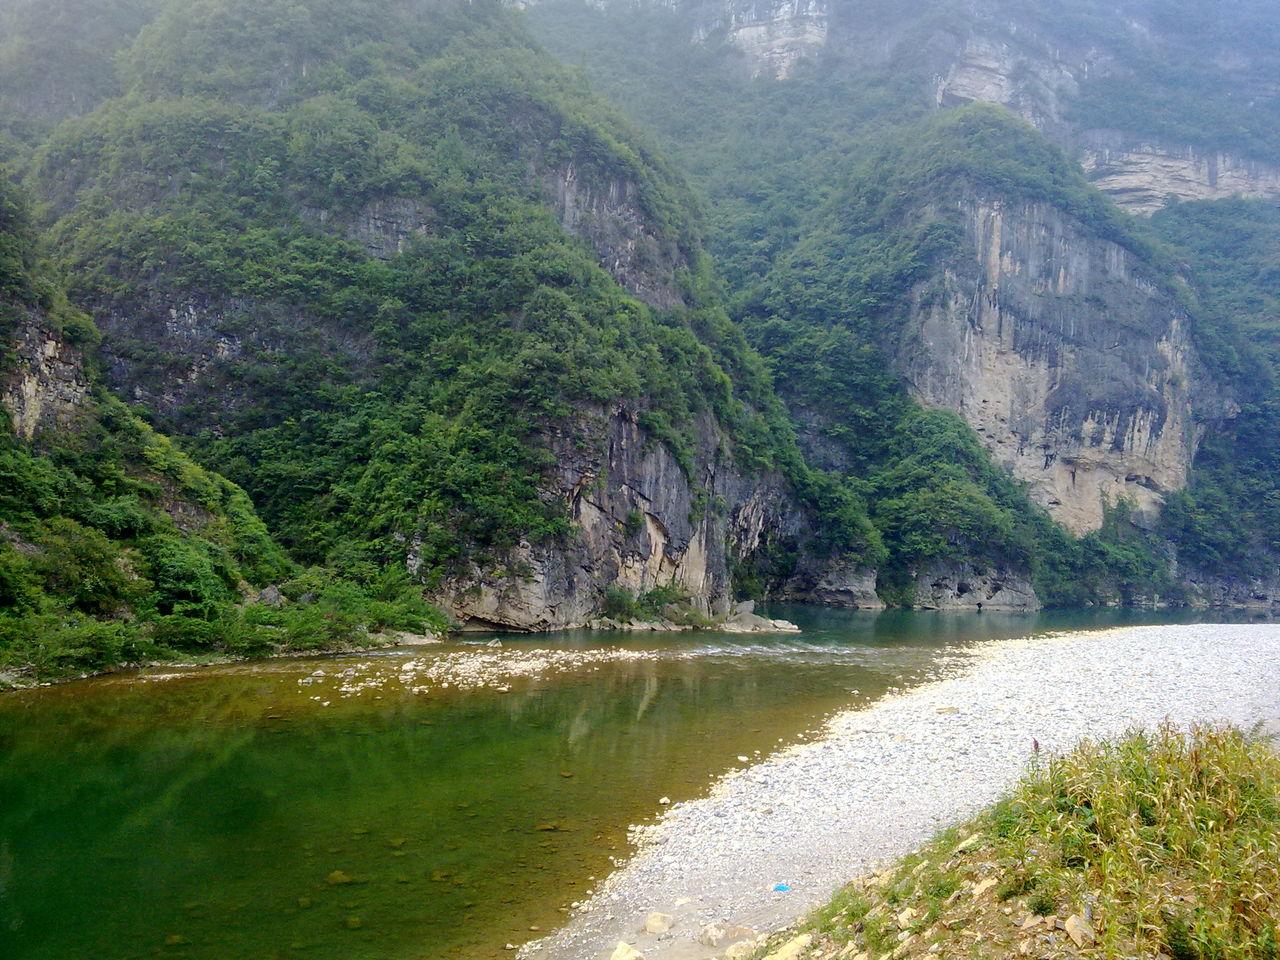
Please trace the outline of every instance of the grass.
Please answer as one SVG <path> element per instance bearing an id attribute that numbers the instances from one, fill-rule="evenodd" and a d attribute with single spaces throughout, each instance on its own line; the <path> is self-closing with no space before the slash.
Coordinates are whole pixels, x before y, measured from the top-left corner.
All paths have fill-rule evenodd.
<path id="1" fill-rule="evenodd" d="M 971 823 L 947 832 L 888 870 L 850 885 L 802 925 L 773 939 L 759 954 L 765 956 L 799 931 L 815 937 L 805 957 L 1007 957 L 1164 957 L 1170 960 L 1275 960 L 1280 957 L 1280 759 L 1269 739 L 1233 728 L 1199 727 L 1185 731 L 1167 725 L 1152 731 L 1136 731 L 1116 740 L 1084 743 L 1065 756 L 1036 761 L 1013 794 Z"/>

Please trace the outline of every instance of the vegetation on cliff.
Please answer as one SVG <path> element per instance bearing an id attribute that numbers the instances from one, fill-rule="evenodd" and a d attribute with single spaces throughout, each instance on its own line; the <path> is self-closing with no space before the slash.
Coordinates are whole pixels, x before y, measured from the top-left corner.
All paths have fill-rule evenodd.
<path id="1" fill-rule="evenodd" d="M 915 581 L 935 567 L 973 565 L 1029 578 L 1048 605 L 1181 599 L 1173 556 L 1210 576 L 1255 576 L 1272 569 L 1280 522 L 1274 489 L 1272 364 L 1254 345 L 1275 312 L 1231 300 L 1265 289 L 1274 236 L 1255 231 L 1251 277 L 1237 276 L 1205 250 L 1231 241 L 1224 216 L 1198 234 L 1172 210 L 1150 230 L 1115 209 L 1042 134 L 995 107 L 939 111 L 925 94 L 935 53 L 928 45 L 877 68 L 850 72 L 802 62 L 784 83 L 752 77 L 740 51 L 716 36 L 693 46 L 681 11 L 541 3 L 524 16 L 497 2 L 213 0 L 57 1 L 48 15 L 28 0 L 0 12 L 0 148 L 41 202 L 47 251 L 102 334 L 67 307 L 67 336 L 105 360 L 98 382 L 131 400 L 194 461 L 242 487 L 291 562 L 320 565 L 367 586 L 410 564 L 428 586 L 463 568 L 501 566 L 518 544 L 565 545 L 577 534 L 562 498 L 549 492 L 552 440 L 583 410 L 626 410 L 702 485 L 709 429 L 717 456 L 751 477 L 782 476 L 814 523 L 810 548 L 840 556 L 848 568 L 877 568 L 883 598 L 909 605 Z M 1116 502 L 1101 529 L 1078 540 L 1063 532 L 987 454 L 960 416 L 920 407 L 891 361 L 914 299 L 927 298 L 963 246 L 956 201 L 975 193 L 1047 203 L 1091 236 L 1130 249 L 1144 277 L 1187 309 L 1199 351 L 1242 409 L 1231 429 L 1207 436 L 1190 490 L 1176 496 L 1156 530 Z M 767 594 L 797 568 L 796 544 L 766 540 L 751 557 L 731 557 L 742 594 Z M 912 30 L 957 30 L 954 3 L 925 4 Z M 651 131 L 674 165 L 593 91 L 594 84 Z M 586 71 L 557 66 L 528 34 L 524 20 L 562 57 Z M 1121 103 L 1121 94 L 1089 86 L 1076 104 Z M 1131 58 L 1141 76 L 1176 93 L 1146 61 L 1145 47 Z M 1093 30 L 1100 10 L 1073 4 L 1074 29 Z M 1263 14 L 1241 0 L 1242 23 Z"/>
<path id="2" fill-rule="evenodd" d="M 401 574 L 377 573 L 362 581 L 336 579 L 328 570 L 300 570 L 273 540 L 242 489 L 199 466 L 101 387 L 91 366 L 83 371 L 92 392 L 70 413 L 73 425 L 40 431 L 31 442 L 17 437 L 0 407 L 0 679 L 0 683 L 36 681 L 138 661 L 196 655 L 257 654 L 358 643 L 371 632 L 393 629 L 421 631 L 442 622 Z M 91 348 L 97 335 L 88 317 L 69 306 L 60 288 L 34 260 L 32 231 L 21 196 L 0 181 L 0 384 L 7 385 L 23 374 L 11 347 L 24 332 L 71 349 Z M 255 587 L 280 584 L 281 596 L 269 604 L 249 602 Z"/>
<path id="3" fill-rule="evenodd" d="M 1207 248 L 1233 250 L 1233 239 L 1211 230 L 1196 247 L 1160 226 L 1177 211 L 1157 217 L 1156 229 L 1122 212 L 1088 183 L 1075 163 L 1039 133 L 1000 108 L 978 105 L 937 112 L 928 100 L 932 35 L 982 33 L 982 25 L 945 0 L 915 10 L 903 28 L 919 45 L 897 35 L 896 59 L 843 71 L 838 48 L 798 63 L 784 82 L 753 76 L 743 52 L 717 33 L 695 44 L 682 11 L 586 8 L 575 0 L 552 0 L 530 8 L 530 20 L 540 38 L 655 134 L 708 200 L 707 242 L 732 289 L 732 314 L 768 361 L 811 457 L 857 477 L 889 556 L 880 581 L 890 599 L 904 600 L 907 574 L 934 559 L 966 558 L 1029 570 L 1042 600 L 1049 604 L 1182 599 L 1184 587 L 1168 559 L 1178 552 L 1201 570 L 1228 580 L 1275 569 L 1276 518 L 1269 511 L 1273 445 L 1261 437 L 1279 421 L 1268 394 L 1271 375 L 1240 374 L 1247 341 L 1272 337 L 1274 314 L 1238 311 L 1224 299 L 1265 282 L 1276 240 L 1255 234 L 1247 265 L 1234 277 L 1199 259 Z M 986 196 L 1048 203 L 1093 235 L 1129 249 L 1150 281 L 1167 289 L 1192 319 L 1191 333 L 1206 365 L 1244 409 L 1232 426 L 1208 430 L 1190 492 L 1175 495 L 1159 529 L 1135 526 L 1125 503 L 1114 503 L 1101 530 L 1079 539 L 1066 536 L 985 456 L 975 435 L 959 418 L 920 410 L 888 359 L 918 291 L 927 291 L 964 243 L 954 205 L 977 190 Z M 1181 2 L 1149 4 L 1149 14 L 1197 51 L 1192 77 L 1174 83 L 1167 75 L 1183 61 L 1153 47 L 1125 48 L 1133 66 L 1122 83 L 1088 82 L 1072 106 L 1099 122 L 1107 109 L 1148 133 L 1173 136 L 1180 124 L 1198 127 L 1190 143 L 1227 142 L 1244 149 L 1249 130 L 1265 137 L 1266 122 L 1223 105 L 1243 88 L 1203 55 L 1206 45 L 1176 19 Z M 1020 17 L 1032 16 L 1045 36 L 1085 37 L 1114 24 L 1114 11 L 1086 2 L 1052 10 L 1013 2 Z M 1270 36 L 1280 23 L 1258 3 L 1241 2 L 1238 17 L 1215 17 L 1211 35 L 1225 44 L 1255 23 L 1254 36 Z M 1166 93 L 1160 110 L 1143 100 L 1153 85 Z M 1208 216 L 1228 223 L 1230 206 Z M 1265 96 L 1254 105 L 1265 112 L 1276 104 Z"/>
<path id="4" fill-rule="evenodd" d="M 315 3 L 301 23 L 289 4 L 209 1 L 165 8 L 120 58 L 125 95 L 61 126 L 38 152 L 31 177 L 54 218 L 51 246 L 73 278 L 73 297 L 101 318 L 119 388 L 184 383 L 176 403 L 152 402 L 161 425 L 190 438 L 194 455 L 246 487 L 279 540 L 299 559 L 354 570 L 403 564 L 410 542 L 428 583 L 467 559 L 491 560 L 522 540 L 546 542 L 573 535 L 562 503 L 546 498 L 547 434 L 582 406 L 626 406 L 690 468 L 696 426 L 706 412 L 724 429 L 734 460 L 747 472 L 781 471 L 824 516 L 830 545 L 873 563 L 880 548 L 854 492 L 806 467 L 762 364 L 720 306 L 683 185 L 582 83 L 540 54 L 499 4 Z M 567 177 L 589 197 L 624 190 L 657 259 L 636 265 L 646 280 L 670 285 L 684 305 L 658 310 L 626 292 L 597 263 L 602 253 L 566 234 L 548 200 L 546 180 Z M 171 333 L 174 308 L 219 355 L 191 376 L 191 342 Z M 370 230 L 397 230 L 390 250 L 370 249 Z M 367 226 L 395 204 L 394 226 Z"/>

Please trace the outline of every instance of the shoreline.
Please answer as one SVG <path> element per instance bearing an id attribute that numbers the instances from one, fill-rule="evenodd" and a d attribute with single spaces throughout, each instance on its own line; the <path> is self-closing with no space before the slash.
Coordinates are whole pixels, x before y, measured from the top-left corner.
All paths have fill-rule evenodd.
<path id="1" fill-rule="evenodd" d="M 1033 739 L 1050 752 L 1063 752 L 1083 738 L 1116 734 L 1139 724 L 1204 722 L 1263 723 L 1280 720 L 1280 625 L 1190 625 L 1131 627 L 991 642 L 974 651 L 972 662 L 951 676 L 831 719 L 822 738 L 795 746 L 721 779 L 706 797 L 673 806 L 654 824 L 633 828 L 635 851 L 580 904 L 565 927 L 519 951 L 529 960 L 606 960 L 620 941 L 637 948 L 646 960 L 704 960 L 725 955 L 725 943 L 714 949 L 698 939 L 708 924 L 738 929 L 740 934 L 780 930 L 827 900 L 841 886 L 914 850 L 942 829 L 976 815 L 1014 785 L 1031 757 Z M 655 912 L 671 917 L 669 931 L 644 933 L 646 916 Z"/>
<path id="2" fill-rule="evenodd" d="M 157 668 L 196 669 L 234 664 L 264 663 L 277 660 L 318 658 L 434 646 L 467 636 L 468 631 L 456 627 L 440 633 L 415 634 L 406 632 L 375 635 L 387 637 L 386 641 L 360 645 L 346 645 L 304 650 L 287 650 L 256 656 L 216 655 L 201 659 L 163 659 L 134 663 L 123 663 L 92 672 L 75 674 L 47 680 L 24 682 L 21 676 L 0 671 L 0 695 L 55 686 L 128 672 Z M 722 621 L 696 625 L 677 624 L 669 621 L 645 621 L 623 622 L 606 619 L 594 620 L 580 628 L 605 634 L 654 633 L 799 634 L 801 629 L 788 621 L 766 618 L 745 610 Z M 538 633 L 512 633 L 521 637 L 551 635 L 564 632 L 557 630 Z M 505 633 L 500 630 L 477 631 L 477 633 Z"/>

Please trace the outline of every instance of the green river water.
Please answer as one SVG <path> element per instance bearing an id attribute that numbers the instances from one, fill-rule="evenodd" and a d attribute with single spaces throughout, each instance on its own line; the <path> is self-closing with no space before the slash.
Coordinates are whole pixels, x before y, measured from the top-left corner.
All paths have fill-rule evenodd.
<path id="1" fill-rule="evenodd" d="M 0 958 L 7 960 L 122 960 L 126 958 L 377 960 L 480 960 L 553 927 L 627 849 L 626 826 L 656 817 L 660 799 L 697 797 L 723 772 L 809 734 L 831 713 L 930 678 L 977 640 L 1153 620 L 1123 613 L 1029 615 L 890 613 L 875 615 L 797 607 L 773 610 L 803 625 L 799 636 L 569 634 L 504 640 L 500 651 L 482 645 L 487 638 L 410 650 L 187 669 L 159 668 L 0 696 Z M 442 659 L 528 658 L 542 651 L 580 655 L 539 674 L 505 678 L 504 689 L 461 689 L 419 672 Z"/>

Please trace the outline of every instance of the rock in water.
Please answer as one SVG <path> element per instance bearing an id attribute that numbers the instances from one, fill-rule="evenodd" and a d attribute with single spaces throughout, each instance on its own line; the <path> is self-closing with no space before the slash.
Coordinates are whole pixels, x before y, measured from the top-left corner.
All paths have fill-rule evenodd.
<path id="1" fill-rule="evenodd" d="M 644 928 L 646 933 L 656 935 L 668 932 L 674 924 L 674 918 L 670 915 L 658 912 L 653 912 L 646 917 Z"/>

